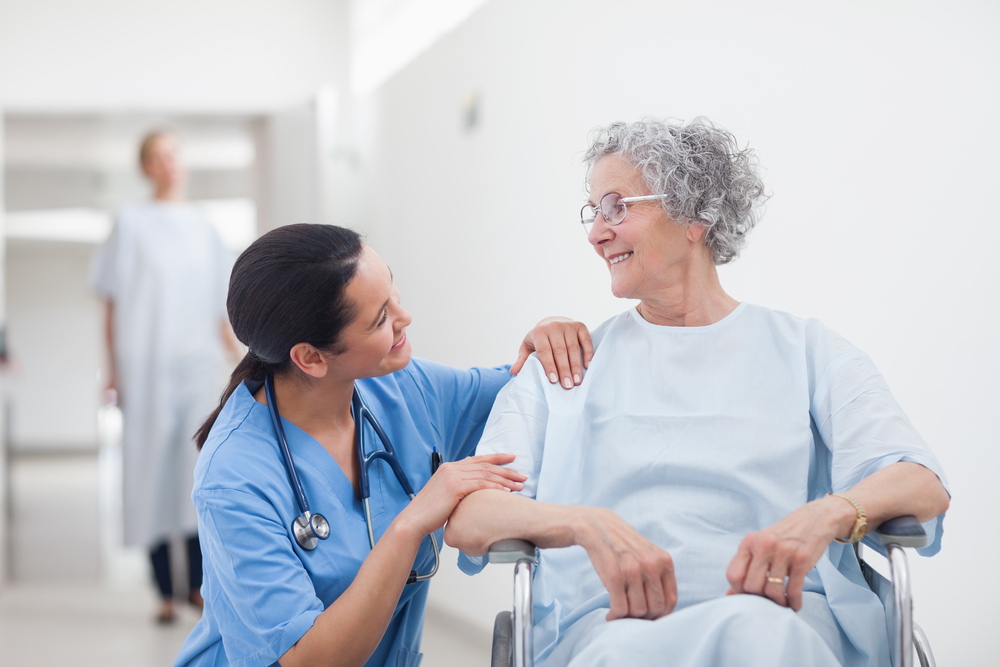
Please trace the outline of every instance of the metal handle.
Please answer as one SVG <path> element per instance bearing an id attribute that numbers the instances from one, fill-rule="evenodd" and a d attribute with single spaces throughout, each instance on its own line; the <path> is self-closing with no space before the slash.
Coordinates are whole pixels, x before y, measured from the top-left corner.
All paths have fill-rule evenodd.
<path id="1" fill-rule="evenodd" d="M 533 640 L 531 578 L 531 574 L 534 563 L 534 555 L 530 558 L 522 558 L 516 562 L 514 572 L 514 605 L 513 609 L 514 659 L 514 667 L 533 667 Z"/>
<path id="2" fill-rule="evenodd" d="M 891 581 L 893 589 L 893 606 L 891 622 L 895 644 L 891 649 L 891 653 L 895 653 L 898 657 L 897 667 L 913 667 L 912 601 L 910 587 L 910 581 L 907 560 L 903 548 L 895 544 L 887 545 Z"/>

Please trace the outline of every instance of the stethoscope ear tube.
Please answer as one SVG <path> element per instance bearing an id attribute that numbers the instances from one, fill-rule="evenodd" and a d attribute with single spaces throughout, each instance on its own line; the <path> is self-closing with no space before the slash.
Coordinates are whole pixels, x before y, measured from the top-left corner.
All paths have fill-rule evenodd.
<path id="1" fill-rule="evenodd" d="M 370 488 L 368 476 L 368 468 L 375 460 L 382 460 L 390 466 L 398 482 L 411 500 L 415 497 L 415 493 L 396 456 L 390 440 L 365 402 L 356 386 L 351 404 L 355 423 L 356 437 L 356 445 L 358 452 L 360 471 L 360 487 L 362 503 L 365 515 L 370 547 L 374 550 L 375 542 L 370 511 Z M 431 532 L 430 536 L 434 557 L 434 565 L 429 573 L 421 575 L 415 570 L 411 570 L 406 583 L 411 584 L 428 580 L 436 574 L 439 568 L 440 556 L 440 548 L 435 534 Z M 376 450 L 366 455 L 364 444 L 364 422 L 370 425 L 381 442 L 385 450 Z M 437 469 L 441 460 L 440 454 L 435 450 L 432 456 L 432 475 Z"/>

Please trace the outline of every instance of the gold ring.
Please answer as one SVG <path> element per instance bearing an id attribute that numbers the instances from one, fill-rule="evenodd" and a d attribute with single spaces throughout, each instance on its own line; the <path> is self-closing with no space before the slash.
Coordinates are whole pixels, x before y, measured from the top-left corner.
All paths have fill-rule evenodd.
<path id="1" fill-rule="evenodd" d="M 784 584 L 784 578 L 772 577 L 767 577 L 767 581 L 770 583 L 780 584 Z"/>

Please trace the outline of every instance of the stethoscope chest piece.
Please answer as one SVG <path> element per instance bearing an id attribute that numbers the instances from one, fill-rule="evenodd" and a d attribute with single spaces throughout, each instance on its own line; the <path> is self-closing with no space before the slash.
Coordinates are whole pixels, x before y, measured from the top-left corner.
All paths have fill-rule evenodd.
<path id="1" fill-rule="evenodd" d="M 293 527 L 294 537 L 302 549 L 310 551 L 316 548 L 319 539 L 328 539 L 330 532 L 330 526 L 326 519 L 320 514 L 309 514 L 308 511 L 305 515 L 301 515 L 295 519 Z"/>
<path id="2" fill-rule="evenodd" d="M 406 495 L 412 500 L 416 494 L 395 454 L 389 439 L 355 387 L 352 399 L 352 413 L 355 424 L 355 443 L 360 467 L 359 484 L 370 548 L 375 549 L 375 540 L 370 507 L 370 490 L 368 470 L 372 463 L 381 460 L 389 466 Z M 292 530 L 296 543 L 304 550 L 310 551 L 316 548 L 318 541 L 327 539 L 331 533 L 329 523 L 321 514 L 312 513 L 296 471 L 277 407 L 272 375 L 267 374 L 264 385 L 268 408 L 285 467 L 301 514 L 293 521 Z M 414 569 L 410 574 L 407 584 L 425 581 L 436 574 L 440 559 L 440 550 L 435 534 L 431 532 L 429 536 L 434 557 L 434 566 L 428 574 L 418 574 Z M 370 426 L 382 443 L 383 449 L 366 453 L 364 442 L 365 422 Z M 432 475 L 441 463 L 441 455 L 434 449 L 431 460 Z"/>

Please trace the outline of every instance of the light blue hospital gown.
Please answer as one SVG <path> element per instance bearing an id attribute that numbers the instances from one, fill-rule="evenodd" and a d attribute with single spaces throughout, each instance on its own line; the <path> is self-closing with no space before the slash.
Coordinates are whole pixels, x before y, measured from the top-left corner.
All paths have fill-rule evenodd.
<path id="1" fill-rule="evenodd" d="M 255 400 L 245 383 L 237 388 L 222 410 L 198 459 L 193 496 L 204 558 L 204 614 L 181 649 L 176 666 L 271 666 L 311 628 L 316 618 L 349 587 L 370 550 L 362 506 L 351 483 L 330 454 L 316 440 L 284 418 L 282 423 L 303 489 L 313 511 L 324 515 L 330 523 L 331 535 L 310 552 L 299 548 L 290 529 L 299 512 L 278 446 L 267 407 Z M 446 462 L 471 456 L 498 391 L 511 379 L 507 368 L 460 370 L 414 358 L 406 368 L 390 375 L 357 381 L 358 389 L 389 438 L 416 492 L 430 479 L 432 446 L 436 446 Z M 419 648 L 429 581 L 406 586 L 384 636 L 366 666 L 416 667 L 420 661 Z M 373 531 L 377 540 L 409 501 L 388 466 L 377 462 L 370 470 Z M 434 561 L 429 539 L 425 539 L 413 566 L 421 573 L 429 572 Z M 379 442 L 369 427 L 366 441 L 369 452 Z"/>
<path id="2" fill-rule="evenodd" d="M 770 526 L 810 500 L 850 488 L 867 475 L 897 461 L 912 461 L 930 468 L 944 481 L 942 469 L 900 408 L 869 357 L 817 321 L 800 319 L 756 305 L 742 304 L 723 320 L 705 327 L 668 327 L 649 324 L 633 308 L 607 321 L 593 333 L 597 351 L 581 386 L 568 392 L 550 383 L 534 357 L 499 395 L 476 453 L 513 452 L 518 456 L 512 466 L 529 475 L 523 494 L 549 503 L 594 505 L 612 509 L 673 557 L 679 597 L 677 610 L 656 621 L 628 619 L 605 622 L 609 598 L 583 547 L 542 550 L 533 585 L 536 659 L 547 665 L 653 664 L 692 667 L 707 665 L 889 665 L 884 611 L 877 597 L 866 588 L 852 548 L 834 543 L 807 578 L 803 611 L 796 613 L 759 596 L 727 596 L 726 570 L 744 535 Z M 925 556 L 939 551 L 942 529 L 938 518 L 925 525 L 934 539 Z M 459 564 L 470 574 L 480 569 L 481 561 L 462 556 Z"/>
<path id="3" fill-rule="evenodd" d="M 203 209 L 194 203 L 151 202 L 126 206 L 118 212 L 114 230 L 95 258 L 92 279 L 93 289 L 114 303 L 114 343 L 123 416 L 123 488 L 124 536 L 125 544 L 148 547 L 174 536 L 194 534 L 198 524 L 190 498 L 197 451 L 191 438 L 215 406 L 224 383 L 224 352 L 221 325 L 228 320 L 225 298 L 233 259 Z"/>

